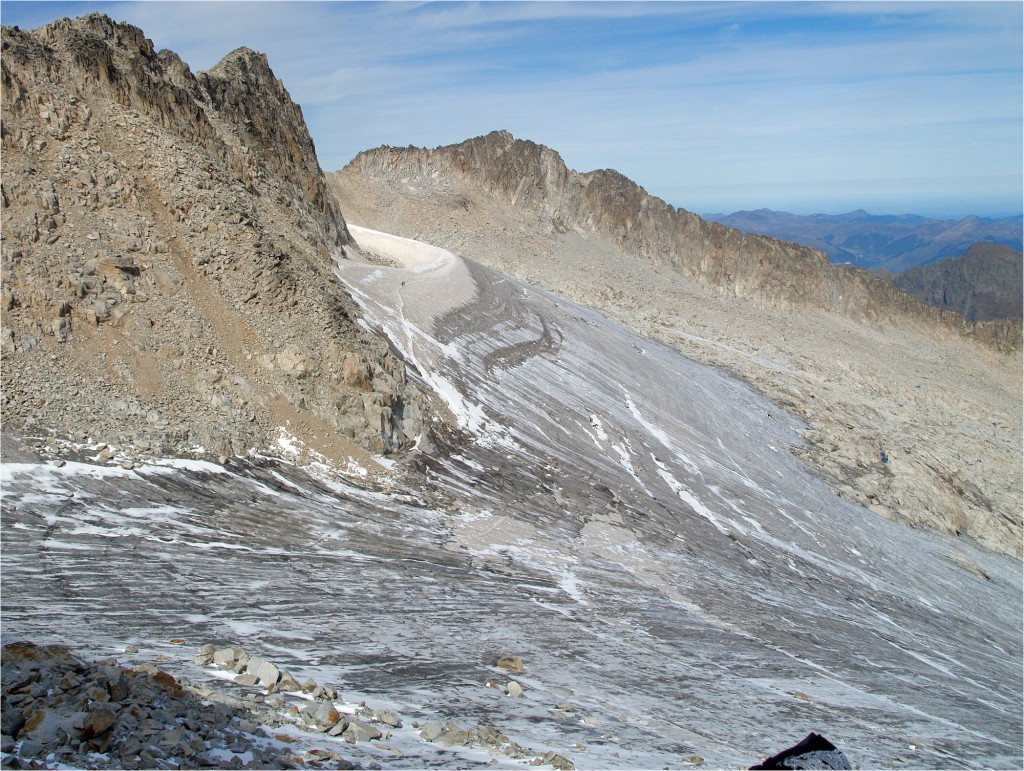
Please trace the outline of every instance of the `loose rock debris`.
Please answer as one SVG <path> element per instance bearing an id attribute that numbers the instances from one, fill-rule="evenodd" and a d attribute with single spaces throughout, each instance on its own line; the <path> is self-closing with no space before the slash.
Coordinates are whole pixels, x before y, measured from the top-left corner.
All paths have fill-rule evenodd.
<path id="1" fill-rule="evenodd" d="M 148 662 L 129 668 L 112 659 L 89 662 L 63 646 L 16 642 L 3 646 L 0 716 L 2 766 L 9 768 L 289 768 L 351 769 L 364 767 L 328 748 L 293 749 L 294 738 L 278 730 L 289 725 L 314 734 L 337 737 L 351 744 L 374 742 L 377 749 L 388 749 L 389 729 L 403 727 L 402 718 L 393 711 L 371 708 L 363 704 L 341 711 L 344 700 L 335 688 L 308 679 L 302 683 L 273 663 L 237 647 L 201 646 L 193 662 L 234 674 L 234 685 L 248 687 L 241 694 L 229 683 L 199 683 L 173 675 Z M 516 743 L 491 725 L 461 729 L 456 722 L 427 724 L 419 733 L 420 739 L 440 746 L 474 748 L 566 771 L 575 768 L 569 759 L 555 752 L 540 753 Z"/>

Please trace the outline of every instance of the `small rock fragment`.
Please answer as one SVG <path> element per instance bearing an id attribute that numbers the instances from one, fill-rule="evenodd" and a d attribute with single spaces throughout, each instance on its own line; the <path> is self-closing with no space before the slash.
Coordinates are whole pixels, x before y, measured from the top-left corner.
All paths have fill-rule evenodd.
<path id="1" fill-rule="evenodd" d="M 248 659 L 245 667 L 245 671 L 254 675 L 266 686 L 276 685 L 280 677 L 281 673 L 277 666 L 261 658 L 253 656 Z"/>
<path id="2" fill-rule="evenodd" d="M 522 660 L 519 656 L 503 656 L 498 659 L 496 666 L 503 669 L 514 672 L 523 672 L 526 670 Z"/>
<path id="3" fill-rule="evenodd" d="M 426 741 L 433 742 L 444 732 L 445 728 L 443 724 L 439 722 L 431 722 L 426 724 L 419 733 L 420 737 Z"/>
<path id="4" fill-rule="evenodd" d="M 397 714 L 393 711 L 375 710 L 374 715 L 379 722 L 393 728 L 401 727 L 402 723 Z"/>
<path id="5" fill-rule="evenodd" d="M 92 711 L 85 719 L 80 730 L 79 735 L 82 740 L 88 740 L 99 735 L 112 728 L 117 721 L 117 716 L 111 709 L 104 707 Z"/>
<path id="6" fill-rule="evenodd" d="M 297 692 L 303 689 L 302 687 L 298 682 L 289 672 L 283 672 L 277 684 L 277 688 L 281 691 L 288 692 Z"/>
<path id="7" fill-rule="evenodd" d="M 355 718 L 349 718 L 347 727 L 342 734 L 342 738 L 349 743 L 354 743 L 358 741 L 369 741 L 381 738 L 382 734 L 380 730 Z"/>
<path id="8" fill-rule="evenodd" d="M 574 771 L 575 767 L 573 763 L 566 757 L 557 753 L 550 751 L 540 758 L 538 765 L 550 765 L 559 771 Z"/>
<path id="9" fill-rule="evenodd" d="M 215 649 L 212 653 L 212 661 L 217 667 L 225 669 L 232 668 L 237 659 L 236 649 L 232 648 L 225 648 L 221 649 Z"/>

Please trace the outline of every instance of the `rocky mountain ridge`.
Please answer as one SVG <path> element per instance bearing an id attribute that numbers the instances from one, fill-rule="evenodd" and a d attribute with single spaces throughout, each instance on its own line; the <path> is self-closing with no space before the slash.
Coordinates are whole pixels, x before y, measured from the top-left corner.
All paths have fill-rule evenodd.
<path id="1" fill-rule="evenodd" d="M 724 294 L 756 300 L 769 306 L 810 305 L 858 319 L 927 326 L 939 325 L 952 332 L 973 336 L 1004 349 L 1020 348 L 1021 334 L 1018 324 L 971 324 L 954 314 L 945 314 L 911 299 L 866 271 L 831 263 L 823 252 L 766 236 L 749 234 L 701 219 L 698 215 L 673 207 L 617 172 L 609 169 L 580 173 L 568 169 L 556 151 L 527 140 L 518 140 L 506 131 L 497 131 L 437 150 L 383 147 L 361 153 L 340 173 L 369 178 L 396 172 L 423 178 L 455 176 L 508 204 L 517 214 L 556 234 L 571 231 L 609 238 L 617 249 L 658 264 L 667 264 L 692 279 L 708 283 Z"/>
<path id="2" fill-rule="evenodd" d="M 1018 324 L 1024 312 L 1024 297 L 1021 292 L 1024 285 L 1024 255 L 1019 251 L 1004 245 L 980 242 L 971 246 L 964 255 L 909 269 L 905 273 L 897 274 L 881 271 L 879 275 L 898 289 L 929 305 L 958 313 L 969 321 L 981 321 L 999 319 L 1016 319 Z"/>
<path id="3" fill-rule="evenodd" d="M 1022 226 L 1020 216 L 991 219 L 971 216 L 955 220 L 934 219 L 917 215 L 873 215 L 861 210 L 835 215 L 818 214 L 798 215 L 787 212 L 760 209 L 755 211 L 740 211 L 729 214 L 705 214 L 704 218 L 749 233 L 758 233 L 806 245 L 824 251 L 833 262 L 852 264 L 863 268 L 901 272 L 913 267 L 959 256 L 975 242 L 986 242 L 1004 245 L 1021 250 Z"/>
<path id="4" fill-rule="evenodd" d="M 403 449 L 417 438 L 426 401 L 386 343 L 358 324 L 359 310 L 332 274 L 332 260 L 353 249 L 345 222 L 327 187 L 301 113 L 261 55 L 247 49 L 236 50 L 208 72 L 195 75 L 173 52 L 156 51 L 140 30 L 96 14 L 32 30 L 3 28 L 3 409 L 6 428 L 55 431 L 152 452 L 195 447 L 221 455 L 274 446 L 280 426 L 320 453 L 336 459 Z"/>
<path id="5" fill-rule="evenodd" d="M 971 324 L 955 314 L 927 307 L 860 269 L 831 265 L 822 252 L 760 236 L 748 236 L 668 206 L 615 172 L 572 173 L 554 150 L 499 132 L 438 149 L 380 148 L 362 154 L 328 179 L 350 222 L 446 247 L 519 279 L 595 309 L 646 336 L 665 342 L 697 360 L 724 368 L 756 386 L 775 403 L 805 419 L 807 446 L 796 451 L 824 475 L 835 492 L 884 516 L 914 525 L 972 537 L 998 551 L 1021 554 L 1021 440 L 1020 323 L 1003 321 Z"/>

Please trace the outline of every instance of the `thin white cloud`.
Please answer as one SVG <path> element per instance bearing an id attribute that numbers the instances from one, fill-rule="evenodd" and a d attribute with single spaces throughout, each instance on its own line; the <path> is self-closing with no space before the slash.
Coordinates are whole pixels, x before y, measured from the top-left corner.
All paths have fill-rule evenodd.
<path id="1" fill-rule="evenodd" d="M 694 198 L 672 200 L 673 191 L 714 190 L 736 194 L 736 208 L 758 208 L 752 197 L 781 189 L 820 197 L 829 178 L 835 191 L 856 189 L 870 195 L 865 179 L 875 179 L 876 194 L 920 183 L 922 200 L 941 184 L 954 196 L 956 178 L 986 179 L 1004 200 L 1020 201 L 1022 10 L 1018 3 L 758 3 L 617 2 L 343 3 L 98 3 L 96 8 L 140 26 L 158 45 L 175 49 L 195 69 L 208 68 L 234 47 L 245 45 L 267 53 L 272 67 L 304 110 L 325 169 L 339 168 L 360 150 L 381 144 L 436 146 L 500 128 L 552 146 L 579 170 L 613 166 L 671 202 L 707 210 Z"/>

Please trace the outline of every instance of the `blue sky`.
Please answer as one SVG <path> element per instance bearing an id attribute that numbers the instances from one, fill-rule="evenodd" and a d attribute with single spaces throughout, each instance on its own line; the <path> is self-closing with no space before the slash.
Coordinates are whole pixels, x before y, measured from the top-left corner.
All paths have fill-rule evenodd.
<path id="1" fill-rule="evenodd" d="M 1024 4 L 1017 2 L 798 3 L 592 2 L 366 3 L 344 2 L 4 2 L 0 6 L 3 24 L 36 27 L 54 19 L 97 11 L 140 26 L 157 46 L 177 51 L 193 70 L 205 69 L 242 44 L 268 54 L 271 66 L 303 109 L 325 171 L 339 169 L 361 150 L 384 144 L 436 147 L 499 129 L 551 146 L 577 171 L 613 167 L 670 203 L 702 214 L 766 207 L 804 213 L 837 213 L 862 207 L 873 213 L 915 213 L 938 216 L 1019 214 L 1024 206 L 1024 143 L 1022 139 Z"/>

